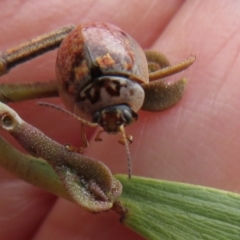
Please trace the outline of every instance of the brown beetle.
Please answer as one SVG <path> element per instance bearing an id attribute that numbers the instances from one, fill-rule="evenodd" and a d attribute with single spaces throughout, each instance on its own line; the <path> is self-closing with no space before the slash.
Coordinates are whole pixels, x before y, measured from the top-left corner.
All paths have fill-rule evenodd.
<path id="1" fill-rule="evenodd" d="M 14 91 L 14 85 L 2 85 L 0 92 L 0 100 L 6 102 L 24 100 L 36 97 L 42 97 L 59 95 L 71 114 L 75 116 L 83 124 L 91 127 L 100 125 L 105 131 L 111 134 L 121 132 L 123 139 L 122 139 L 127 149 L 129 168 L 129 178 L 131 175 L 131 161 L 127 142 L 131 141 L 131 136 L 126 137 L 124 127 L 136 121 L 138 116 L 137 112 L 141 109 L 148 111 L 161 111 L 170 107 L 177 103 L 181 99 L 185 85 L 185 78 L 171 84 L 164 83 L 161 78 L 174 74 L 187 68 L 195 61 L 195 57 L 191 57 L 185 61 L 172 67 L 165 56 L 158 52 L 152 51 L 143 51 L 136 41 L 116 26 L 106 23 L 90 23 L 80 25 L 76 27 L 67 27 L 40 37 L 18 47 L 9 50 L 0 54 L 0 75 L 4 74 L 12 67 L 31 58 L 57 47 L 61 44 L 58 51 L 56 67 L 57 84 L 53 82 L 33 84 L 29 85 L 23 84 Z M 85 143 L 84 149 L 88 144 L 83 134 L 83 139 Z M 21 96 L 16 99 L 17 92 L 18 92 Z M 20 91 L 25 91 L 25 94 L 21 94 Z M 100 131 L 97 137 L 99 139 L 99 134 L 104 131 Z M 43 103 L 43 105 L 52 105 Z M 11 93 L 14 92 L 15 96 Z"/>

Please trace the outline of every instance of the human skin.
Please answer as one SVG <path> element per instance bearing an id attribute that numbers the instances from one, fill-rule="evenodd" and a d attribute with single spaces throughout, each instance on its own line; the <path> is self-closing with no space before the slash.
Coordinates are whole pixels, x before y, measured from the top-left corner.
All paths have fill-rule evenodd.
<path id="1" fill-rule="evenodd" d="M 240 125 L 239 121 L 240 117 L 240 59 L 239 55 L 240 31 L 240 2 L 227 0 L 215 1 L 171 1 L 157 0 L 151 2 L 147 0 L 139 1 L 90 1 L 72 0 L 67 2 L 61 1 L 0 1 L 0 49 L 4 50 L 37 36 L 66 25 L 92 21 L 101 21 L 113 23 L 135 38 L 143 48 L 152 48 L 163 52 L 172 63 L 177 63 L 194 54 L 198 59 L 188 70 L 169 78 L 171 82 L 184 76 L 188 79 L 186 92 L 182 100 L 174 107 L 161 113 L 139 112 L 139 121 L 125 130 L 135 138 L 130 148 L 133 161 L 133 174 L 135 175 L 202 185 L 240 193 L 240 170 Z M 91 214 L 75 205 L 36 188 L 12 176 L 4 170 L 0 168 L 0 239 L 32 239 L 36 240 L 49 239 L 63 240 L 68 239 L 131 239 L 138 240 L 143 239 L 119 223 L 119 216 L 113 212 L 98 214 Z M 25 120 L 43 131 L 52 138 L 62 143 L 68 142 L 76 146 L 80 145 L 80 125 L 70 117 L 52 109 L 36 106 L 36 100 L 24 103 L 10 104 Z M 126 154 L 124 147 L 116 143 L 119 137 L 103 134 L 101 143 L 90 141 L 90 146 L 85 154 L 101 160 L 115 173 L 127 174 Z M 8 75 L 1 78 L 0 82 L 17 82 L 44 81 L 55 78 L 54 69 L 56 51 L 11 70 Z M 45 100 L 63 106 L 59 99 Z M 8 135 L 3 133 L 8 140 L 17 145 Z M 87 133 L 90 137 L 92 129 Z"/>

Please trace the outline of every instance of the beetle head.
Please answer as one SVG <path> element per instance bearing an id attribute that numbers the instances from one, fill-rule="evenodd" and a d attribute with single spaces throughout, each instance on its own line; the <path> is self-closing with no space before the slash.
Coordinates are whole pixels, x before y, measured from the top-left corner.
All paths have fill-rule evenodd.
<path id="1" fill-rule="evenodd" d="M 98 124 L 103 127 L 104 131 L 108 133 L 113 134 L 120 132 L 121 132 L 121 127 L 129 125 L 137 120 L 138 116 L 134 111 L 132 111 L 130 107 L 126 105 L 118 105 L 114 106 L 111 106 L 104 108 L 99 111 L 95 112 L 93 116 L 93 122 Z"/>

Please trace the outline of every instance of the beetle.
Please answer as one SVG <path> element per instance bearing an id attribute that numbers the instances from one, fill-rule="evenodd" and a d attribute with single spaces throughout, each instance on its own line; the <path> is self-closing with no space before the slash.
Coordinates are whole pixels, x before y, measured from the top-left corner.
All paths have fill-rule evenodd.
<path id="1" fill-rule="evenodd" d="M 98 134 L 96 139 L 100 141 L 100 134 L 105 131 L 110 134 L 115 134 L 120 132 L 122 136 L 121 142 L 126 146 L 129 168 L 129 179 L 131 176 L 131 162 L 128 144 L 131 142 L 131 136 L 126 136 L 124 128 L 137 120 L 138 116 L 137 112 L 141 109 L 147 111 L 161 111 L 171 107 L 177 103 L 182 97 L 185 87 L 185 78 L 170 84 L 164 82 L 161 78 L 166 77 L 183 70 L 187 68 L 195 61 L 195 57 L 193 56 L 178 64 L 171 66 L 169 62 L 165 56 L 159 52 L 151 50 L 144 51 L 133 38 L 117 27 L 108 23 L 94 22 L 82 24 L 78 26 L 69 26 L 39 37 L 7 51 L 0 53 L 0 75 L 6 74 L 12 67 L 55 48 L 59 46 L 56 63 L 56 81 L 51 81 L 42 83 L 20 84 L 16 85 L 10 84 L 2 84 L 0 87 L 0 101 L 7 102 L 13 102 L 35 98 L 55 96 L 59 95 L 68 110 L 61 109 L 77 118 L 84 125 L 95 127 L 99 125 L 103 128 Z M 83 132 L 82 137 L 84 145 L 83 149 L 87 147 L 88 143 Z M 58 109 L 60 107 L 45 103 L 40 104 L 54 107 Z"/>

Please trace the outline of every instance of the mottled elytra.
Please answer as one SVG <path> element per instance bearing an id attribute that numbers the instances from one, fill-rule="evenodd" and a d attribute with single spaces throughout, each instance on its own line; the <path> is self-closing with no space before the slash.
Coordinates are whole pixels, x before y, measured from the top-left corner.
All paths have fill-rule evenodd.
<path id="1" fill-rule="evenodd" d="M 124 128 L 136 121 L 138 117 L 137 112 L 141 109 L 147 111 L 162 111 L 176 104 L 182 97 L 185 87 L 186 80 L 182 79 L 171 84 L 162 82 L 162 78 L 172 75 L 187 68 L 195 61 L 195 57 L 192 56 L 188 59 L 178 64 L 172 66 L 164 55 L 156 51 L 148 50 L 144 52 L 135 40 L 116 26 L 106 23 L 98 23 L 92 23 L 82 24 L 78 26 L 69 26 L 39 37 L 19 46 L 0 53 L 0 76 L 6 73 L 14 66 L 55 48 L 59 47 L 56 63 L 56 81 L 52 81 L 41 83 L 17 84 L 2 84 L 0 91 L 0 101 L 7 102 L 14 102 L 36 98 L 56 96 L 60 96 L 68 111 L 61 109 L 77 118 L 83 125 L 94 127 L 100 125 L 103 129 L 97 136 L 97 140 L 101 140 L 100 133 L 104 131 L 110 134 L 121 133 L 122 137 L 120 141 L 126 146 L 129 166 L 129 179 L 131 176 L 131 162 L 128 144 L 131 142 L 131 136 L 126 136 Z M 84 132 L 82 132 L 82 137 L 84 145 L 83 150 L 88 144 Z M 60 109 L 58 107 L 45 103 L 40 104 L 47 105 Z"/>

